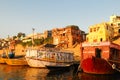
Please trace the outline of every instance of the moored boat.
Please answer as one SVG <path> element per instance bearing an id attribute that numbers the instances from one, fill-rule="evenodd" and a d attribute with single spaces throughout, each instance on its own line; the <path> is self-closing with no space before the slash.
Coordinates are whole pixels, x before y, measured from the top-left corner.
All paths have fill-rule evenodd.
<path id="1" fill-rule="evenodd" d="M 0 56 L 0 63 L 6 63 L 6 61 L 5 60 L 9 58 L 14 58 L 15 54 L 13 51 L 12 51 L 8 53 L 8 50 L 3 49 L 3 52 Z"/>
<path id="2" fill-rule="evenodd" d="M 9 65 L 17 65 L 15 66 L 24 65 L 28 65 L 26 60 L 24 59 L 5 59 L 5 62 Z"/>
<path id="3" fill-rule="evenodd" d="M 117 72 L 115 71 L 119 71 L 120 67 L 120 45 L 115 44 L 110 42 L 96 42 L 92 43 L 82 43 L 81 48 L 81 55 L 82 59 L 81 62 L 80 67 L 83 71 L 84 72 L 94 74 L 111 74 Z"/>
<path id="4" fill-rule="evenodd" d="M 17 65 L 15 66 L 20 65 L 28 65 L 28 64 L 24 56 L 22 55 L 18 55 L 20 56 L 16 56 L 13 58 L 7 58 L 5 59 L 5 63 L 7 63 L 9 65 Z"/>
<path id="5" fill-rule="evenodd" d="M 28 63 L 29 66 L 32 67 L 38 67 L 42 68 L 57 67 L 55 68 L 62 67 L 68 67 L 72 65 L 74 60 L 73 53 L 69 52 L 59 51 L 54 50 L 56 49 L 50 50 L 44 50 L 32 49 L 28 49 L 26 55 L 26 59 Z"/>
<path id="6" fill-rule="evenodd" d="M 5 60 L 5 58 L 0 57 L 0 62 L 1 64 L 6 63 Z"/>
<path id="7" fill-rule="evenodd" d="M 110 74 L 115 73 L 115 71 L 111 66 L 109 63 L 109 61 L 108 63 L 105 59 L 93 57 L 89 57 L 91 58 L 87 58 L 82 61 L 81 67 L 85 73 L 98 74 Z"/>

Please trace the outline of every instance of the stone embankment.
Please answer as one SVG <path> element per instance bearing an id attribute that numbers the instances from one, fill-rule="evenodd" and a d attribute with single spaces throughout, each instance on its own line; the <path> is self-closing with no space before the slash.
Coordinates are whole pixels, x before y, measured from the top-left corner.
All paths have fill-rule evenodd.
<path id="1" fill-rule="evenodd" d="M 74 53 L 74 57 L 76 61 L 80 61 L 80 54 L 81 56 L 80 51 L 80 44 L 77 44 L 76 46 L 69 48 L 64 49 L 62 50 L 67 50 L 73 52 Z"/>

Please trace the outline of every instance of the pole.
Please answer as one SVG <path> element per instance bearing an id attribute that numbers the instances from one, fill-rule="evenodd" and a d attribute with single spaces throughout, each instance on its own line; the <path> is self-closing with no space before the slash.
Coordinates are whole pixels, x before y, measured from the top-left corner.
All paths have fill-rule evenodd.
<path id="1" fill-rule="evenodd" d="M 32 29 L 33 34 L 32 39 L 32 47 L 34 44 L 34 33 L 35 29 L 33 27 Z"/>

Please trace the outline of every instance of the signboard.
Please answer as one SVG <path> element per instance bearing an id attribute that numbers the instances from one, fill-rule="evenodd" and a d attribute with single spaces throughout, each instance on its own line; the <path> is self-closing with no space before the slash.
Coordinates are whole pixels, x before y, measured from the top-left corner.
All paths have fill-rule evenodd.
<path id="1" fill-rule="evenodd" d="M 93 42 L 89 43 L 85 42 L 86 43 L 82 43 L 82 47 L 91 46 L 109 46 L 110 44 L 110 42 Z"/>

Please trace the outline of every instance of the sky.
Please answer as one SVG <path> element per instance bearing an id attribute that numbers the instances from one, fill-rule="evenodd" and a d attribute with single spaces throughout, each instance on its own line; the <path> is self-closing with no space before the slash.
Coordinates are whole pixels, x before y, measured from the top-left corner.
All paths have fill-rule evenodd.
<path id="1" fill-rule="evenodd" d="M 61 28 L 65 27 L 69 25 L 75 25 L 79 26 L 79 29 L 86 32 L 87 34 L 89 27 L 89 26 L 103 22 L 105 22 L 109 21 L 110 16 L 115 15 L 116 15 L 120 16 L 120 0 L 0 0 L 0 38 L 5 38 L 9 36 L 15 36 L 20 32 L 24 33 L 27 35 L 32 33 L 32 28 L 36 29 L 35 30 L 35 33 L 42 33 L 46 30 L 51 30 L 54 28 Z"/>

